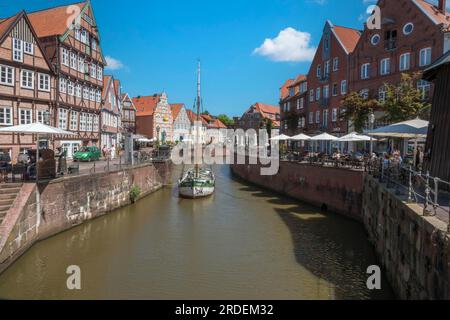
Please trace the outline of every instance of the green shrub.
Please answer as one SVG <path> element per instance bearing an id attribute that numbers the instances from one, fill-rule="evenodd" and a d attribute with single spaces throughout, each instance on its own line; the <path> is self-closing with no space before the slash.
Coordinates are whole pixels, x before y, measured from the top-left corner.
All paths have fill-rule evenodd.
<path id="1" fill-rule="evenodd" d="M 131 188 L 129 198 L 130 196 L 130 200 L 132 203 L 136 203 L 135 202 L 140 195 L 141 194 L 141 190 L 137 185 L 136 187 L 135 185 Z"/>

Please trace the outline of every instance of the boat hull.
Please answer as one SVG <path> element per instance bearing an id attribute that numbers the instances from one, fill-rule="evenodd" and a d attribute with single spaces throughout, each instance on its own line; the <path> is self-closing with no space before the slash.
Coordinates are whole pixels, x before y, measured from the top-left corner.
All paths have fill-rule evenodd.
<path id="1" fill-rule="evenodd" d="M 181 197 L 192 199 L 202 198 L 210 196 L 214 193 L 214 188 L 213 186 L 205 187 L 199 186 L 196 186 L 192 187 L 179 187 L 179 193 Z"/>

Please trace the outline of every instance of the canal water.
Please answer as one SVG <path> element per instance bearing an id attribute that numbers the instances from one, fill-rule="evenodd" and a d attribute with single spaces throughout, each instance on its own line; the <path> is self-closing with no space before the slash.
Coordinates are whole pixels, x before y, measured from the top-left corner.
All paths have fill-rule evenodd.
<path id="1" fill-rule="evenodd" d="M 368 266 L 376 264 L 374 252 L 361 225 L 338 215 L 321 213 L 318 209 L 258 188 L 233 178 L 227 166 L 215 167 L 217 178 L 217 192 L 213 197 L 196 201 L 179 199 L 175 186 L 166 188 L 132 205 L 36 244 L 0 277 L 0 299 L 232 299 L 389 299 L 394 297 L 385 280 L 380 291 L 369 291 L 366 286 Z M 74 264 L 81 268 L 81 291 L 68 291 L 66 268 Z M 180 175 L 179 167 L 172 175 L 175 182 Z"/>

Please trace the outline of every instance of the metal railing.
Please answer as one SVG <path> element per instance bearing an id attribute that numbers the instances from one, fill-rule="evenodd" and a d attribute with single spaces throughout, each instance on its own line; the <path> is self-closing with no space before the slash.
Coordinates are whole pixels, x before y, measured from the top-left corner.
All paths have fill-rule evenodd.
<path id="1" fill-rule="evenodd" d="M 432 177 L 429 172 L 424 173 L 419 171 L 414 170 L 412 166 L 405 166 L 399 163 L 395 163 L 384 160 L 378 160 L 368 163 L 368 172 L 381 182 L 386 184 L 387 188 L 394 189 L 397 195 L 402 195 L 406 196 L 409 203 L 416 203 L 423 207 L 423 216 L 435 216 L 447 223 L 447 230 L 450 234 L 450 183 L 437 177 Z"/>
<path id="2" fill-rule="evenodd" d="M 91 162 L 68 162 L 64 171 L 65 172 L 58 172 L 52 171 L 51 175 L 47 177 L 40 177 L 39 181 L 48 181 L 64 177 L 71 177 L 89 174 L 118 171 L 131 168 L 145 164 L 152 164 L 150 163 L 165 161 L 170 159 L 170 152 L 159 152 L 157 151 L 152 153 L 148 152 L 135 152 L 133 162 L 133 164 L 126 162 L 124 156 L 119 156 L 115 159 L 111 159 L 111 157 L 107 157 L 103 160 Z M 35 181 L 29 169 L 34 166 L 20 165 L 13 165 L 9 168 L 4 170 L 0 170 L 0 183 L 21 182 L 33 182 Z M 58 162 L 56 159 L 56 166 L 58 166 Z"/>

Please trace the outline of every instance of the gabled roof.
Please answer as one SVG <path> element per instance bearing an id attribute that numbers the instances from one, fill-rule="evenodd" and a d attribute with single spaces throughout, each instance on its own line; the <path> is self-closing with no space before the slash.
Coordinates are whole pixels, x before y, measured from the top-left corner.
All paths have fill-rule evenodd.
<path id="1" fill-rule="evenodd" d="M 175 121 L 181 111 L 184 107 L 185 105 L 181 103 L 182 104 L 170 104 L 171 109 L 173 117 L 174 122 Z"/>
<path id="2" fill-rule="evenodd" d="M 433 22 L 437 24 L 450 24 L 450 13 L 447 11 L 445 14 L 439 10 L 436 6 L 430 3 L 423 0 L 412 0 Z"/>
<path id="3" fill-rule="evenodd" d="M 110 82 L 113 78 L 113 77 L 108 75 L 104 75 L 103 78 L 103 82 L 104 84 L 102 94 L 103 99 L 106 99 L 106 96 L 109 90 L 110 86 Z"/>
<path id="4" fill-rule="evenodd" d="M 116 96 L 119 97 L 120 87 L 120 80 L 116 79 L 114 79 L 114 87 Z"/>
<path id="5" fill-rule="evenodd" d="M 280 89 L 280 96 L 281 100 L 283 100 L 289 96 L 289 89 L 288 89 L 295 80 L 296 79 L 288 79 L 282 86 Z"/>
<path id="6" fill-rule="evenodd" d="M 301 74 L 300 75 L 299 74 L 293 82 L 292 80 L 292 83 L 287 87 L 288 89 L 298 85 L 302 82 L 307 80 L 307 77 L 305 75 Z"/>
<path id="7" fill-rule="evenodd" d="M 123 93 L 121 96 L 121 100 L 124 101 L 129 101 L 131 103 L 131 107 L 136 111 L 136 108 L 134 104 L 132 99 L 131 98 L 128 93 Z"/>
<path id="8" fill-rule="evenodd" d="M 333 26 L 332 29 L 336 37 L 340 43 L 347 53 L 352 53 L 355 49 L 358 42 L 361 36 L 361 31 L 355 29 L 339 26 Z"/>
<path id="9" fill-rule="evenodd" d="M 4 19 L 0 19 L 0 45 L 4 41 L 11 31 L 22 18 L 25 20 L 32 34 L 36 41 L 37 46 L 42 53 L 43 57 L 47 64 L 51 72 L 54 73 L 54 69 L 43 49 L 41 43 L 31 22 L 28 16 L 25 11 L 22 11 L 17 14 L 9 18 Z"/>
<path id="10" fill-rule="evenodd" d="M 32 24 L 35 29 L 37 34 L 40 38 L 44 37 L 55 36 L 60 36 L 64 34 L 68 29 L 67 24 L 67 19 L 70 15 L 71 11 L 70 10 L 68 14 L 68 8 L 73 5 L 78 6 L 81 10 L 87 5 L 87 1 L 76 3 L 68 5 L 60 6 L 30 13 L 28 15 Z"/>
<path id="11" fill-rule="evenodd" d="M 252 106 L 265 118 L 267 117 L 267 114 L 280 114 L 280 108 L 279 106 L 275 106 L 269 105 L 262 103 L 259 102 Z"/>
<path id="12" fill-rule="evenodd" d="M 161 96 L 160 94 L 156 94 L 152 96 L 135 97 L 132 100 L 136 108 L 136 116 L 153 116 L 155 110 L 157 106 L 160 101 Z"/>
<path id="13" fill-rule="evenodd" d="M 0 44 L 3 40 L 3 39 L 8 33 L 12 28 L 15 23 L 19 18 L 19 17 L 23 15 L 23 12 L 20 12 L 15 15 L 11 17 L 4 19 L 3 18 L 0 22 Z"/>
<path id="14" fill-rule="evenodd" d="M 189 119 L 192 125 L 197 121 L 197 114 L 192 111 L 193 110 L 187 109 L 189 110 L 186 110 Z M 206 126 L 208 125 L 208 124 L 202 116 L 201 115 L 199 119 L 205 127 Z"/>

